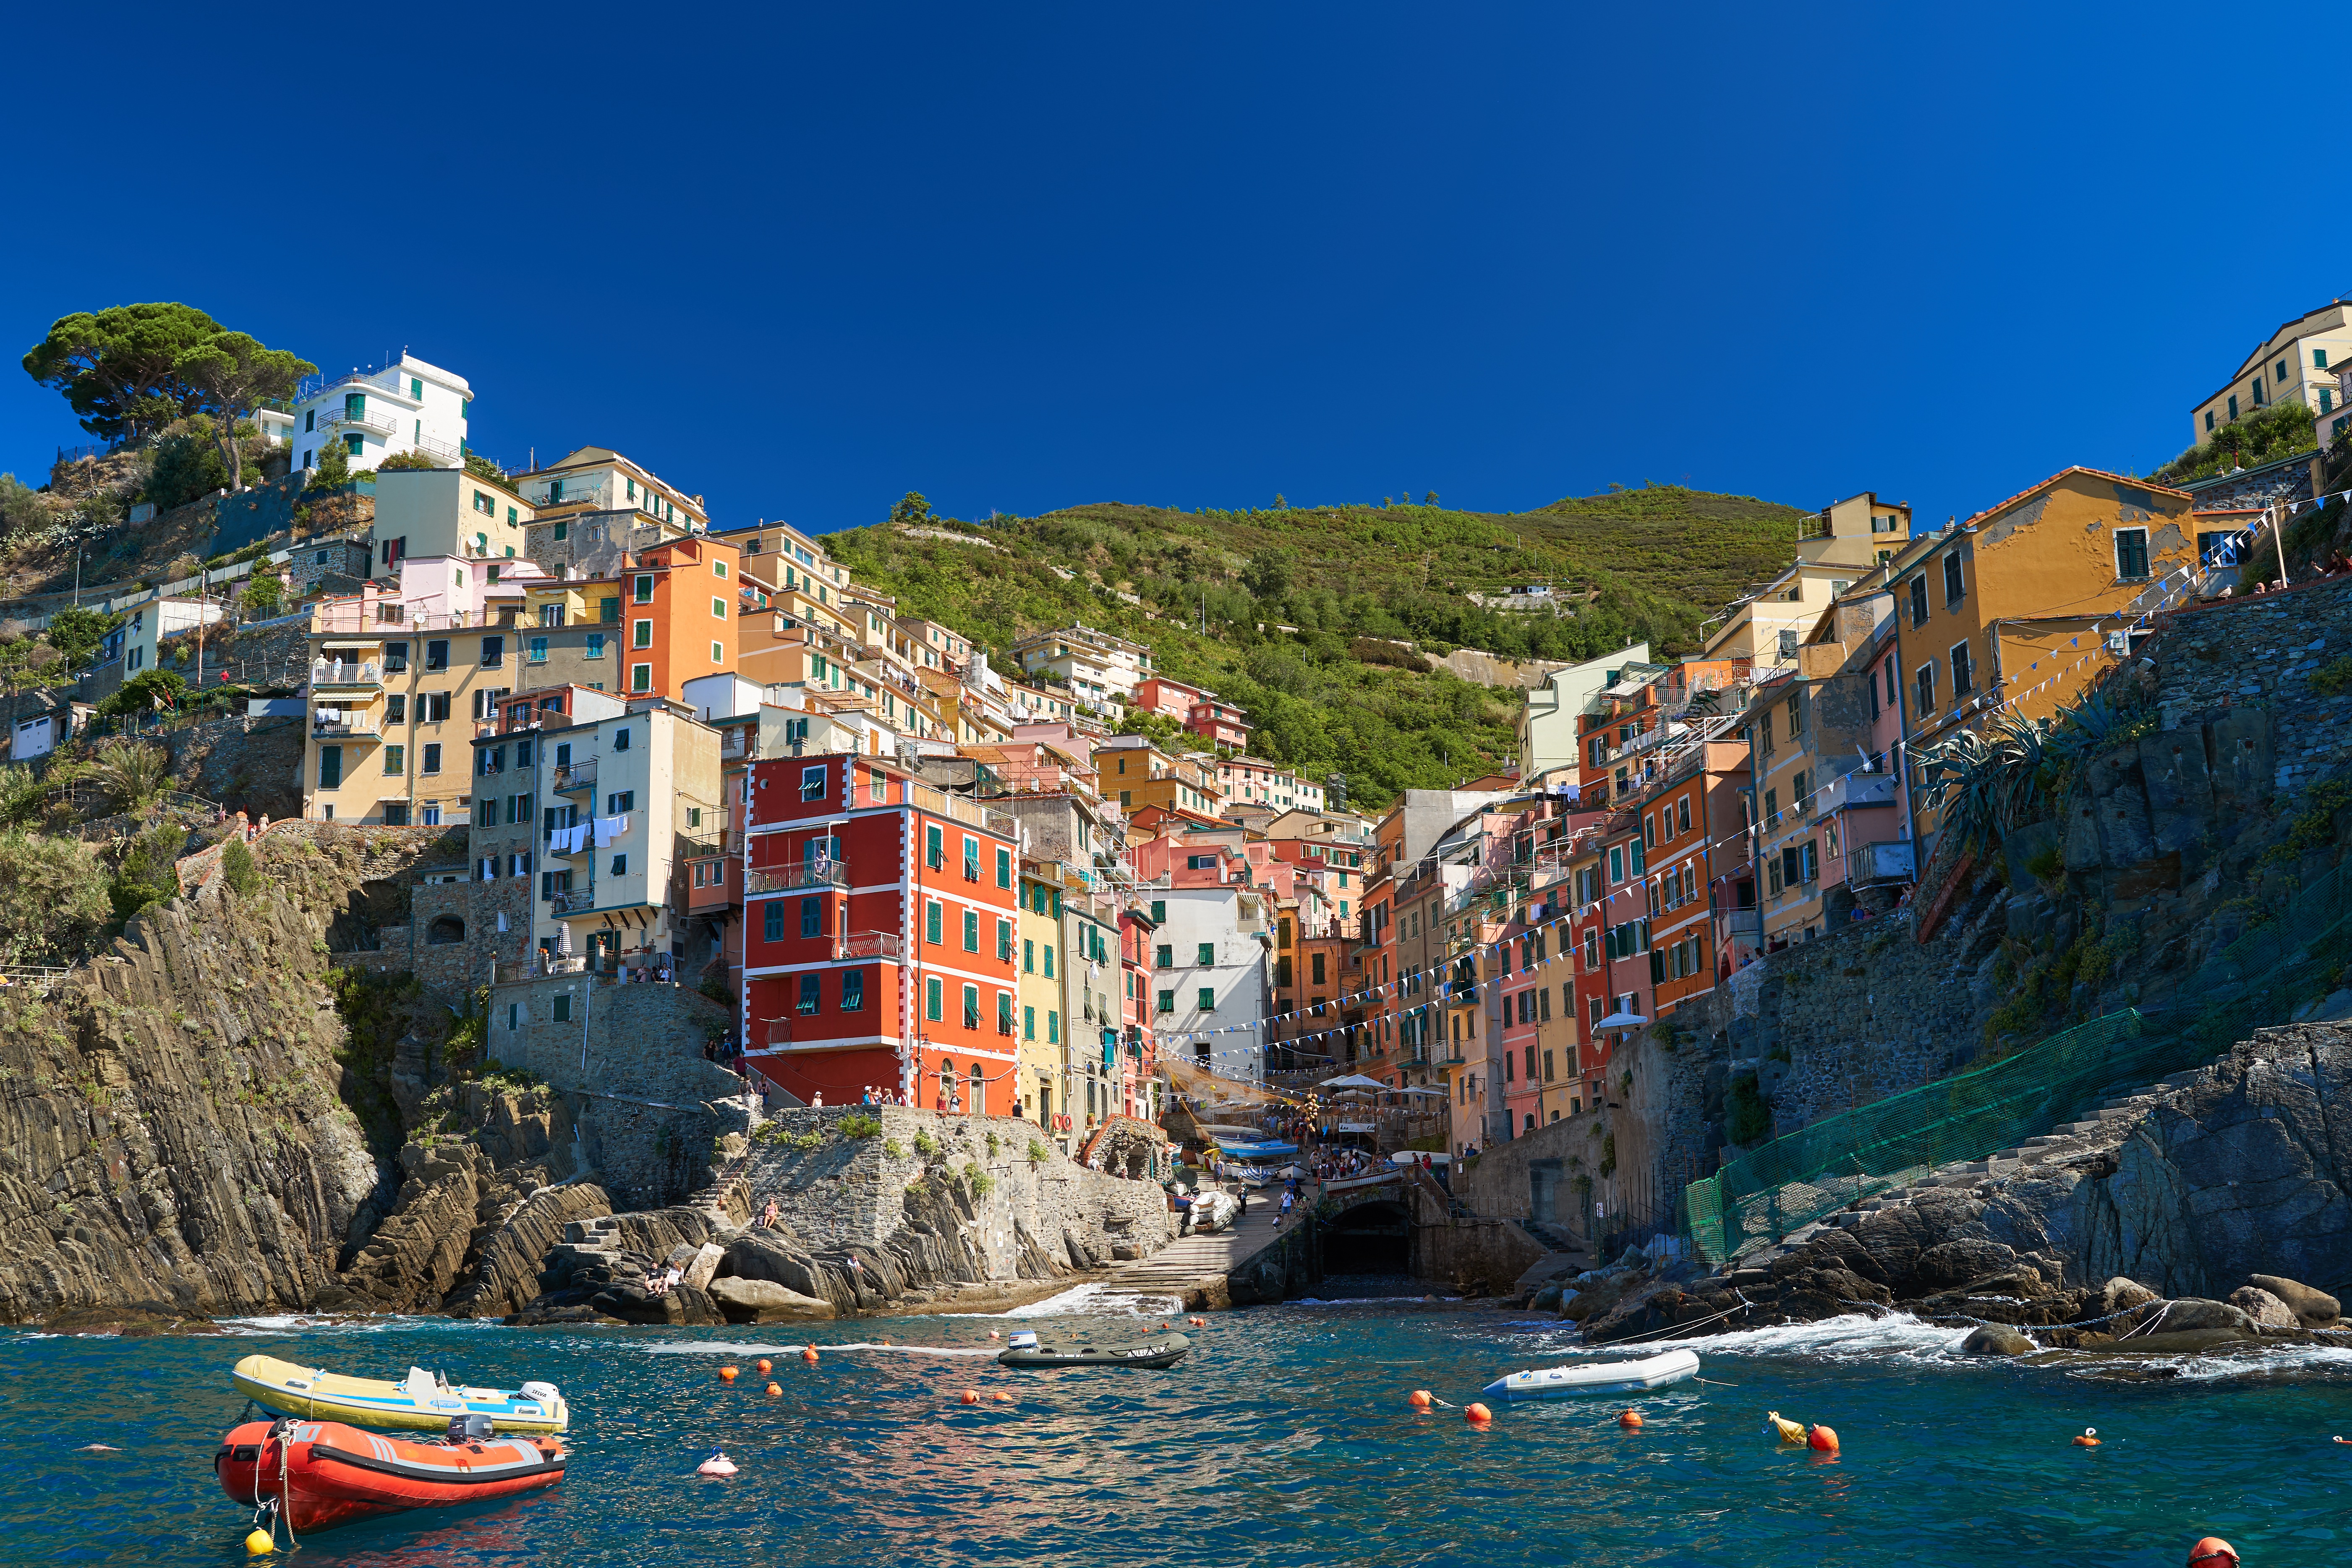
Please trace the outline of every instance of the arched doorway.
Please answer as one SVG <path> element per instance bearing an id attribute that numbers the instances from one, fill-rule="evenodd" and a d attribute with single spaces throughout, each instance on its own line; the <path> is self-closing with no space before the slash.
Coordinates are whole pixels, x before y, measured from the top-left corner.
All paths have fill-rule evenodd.
<path id="1" fill-rule="evenodd" d="M 427 928 L 426 940 L 428 945 L 443 945 L 461 943 L 465 939 L 465 924 L 461 918 L 451 915 L 444 915 L 434 920 Z"/>
<path id="2" fill-rule="evenodd" d="M 1323 1266 L 1326 1274 L 1403 1274 L 1411 1271 L 1411 1228 L 1409 1214 L 1401 1201 L 1383 1199 L 1361 1204 L 1340 1213 L 1327 1226 L 1322 1238 Z"/>

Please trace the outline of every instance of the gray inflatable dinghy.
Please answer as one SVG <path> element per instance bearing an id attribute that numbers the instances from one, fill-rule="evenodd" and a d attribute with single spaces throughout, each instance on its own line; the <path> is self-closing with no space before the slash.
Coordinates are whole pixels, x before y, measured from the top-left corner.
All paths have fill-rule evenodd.
<path id="1" fill-rule="evenodd" d="M 1190 1352 L 1190 1340 L 1181 1333 L 1162 1332 L 1137 1339 L 1078 1333 L 1046 1341 L 1034 1332 L 1014 1332 L 1007 1348 L 997 1358 L 1001 1365 L 1019 1369 L 1106 1366 L 1158 1369 L 1171 1366 Z"/>

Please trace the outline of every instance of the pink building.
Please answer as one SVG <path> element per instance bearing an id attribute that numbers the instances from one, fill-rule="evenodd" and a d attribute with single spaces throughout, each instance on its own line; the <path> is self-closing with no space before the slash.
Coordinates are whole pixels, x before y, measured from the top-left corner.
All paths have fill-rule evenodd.
<path id="1" fill-rule="evenodd" d="M 1246 748 L 1250 732 L 1244 710 L 1210 693 L 1205 694 L 1192 704 L 1184 721 L 1186 730 L 1211 741 L 1217 745 L 1229 747 L 1238 752 Z"/>
<path id="2" fill-rule="evenodd" d="M 1153 676 L 1138 683 L 1129 705 L 1130 710 L 1156 713 L 1181 723 L 1187 721 L 1193 706 L 1210 694 L 1199 689 L 1160 676 Z"/>

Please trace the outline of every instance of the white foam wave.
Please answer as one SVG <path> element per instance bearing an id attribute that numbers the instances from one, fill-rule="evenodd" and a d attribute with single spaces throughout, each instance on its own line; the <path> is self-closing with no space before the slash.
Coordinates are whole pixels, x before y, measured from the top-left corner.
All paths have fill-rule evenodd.
<path id="1" fill-rule="evenodd" d="M 501 1326 L 498 1319 L 467 1320 L 436 1317 L 392 1315 L 358 1318 L 338 1318 L 293 1314 L 227 1318 L 215 1321 L 222 1331 L 234 1334 L 281 1336 L 291 1333 L 379 1333 L 390 1331 L 427 1329 L 473 1331 Z"/>
<path id="2" fill-rule="evenodd" d="M 1326 1299 L 1302 1298 L 1288 1301 L 1285 1305 L 1295 1307 L 1339 1307 L 1387 1302 L 1412 1302 L 1435 1304 L 1458 1302 L 1461 1298 L 1429 1295 L 1390 1295 L 1384 1296 L 1349 1297 Z"/>
<path id="3" fill-rule="evenodd" d="M 1118 1289 L 1103 1283 L 1083 1284 L 1040 1301 L 1010 1310 L 995 1316 L 1020 1319 L 1082 1315 L 1122 1315 L 1154 1319 L 1171 1317 L 1182 1311 L 1182 1298 Z"/>
<path id="4" fill-rule="evenodd" d="M 2352 1368 L 2352 1349 L 2335 1346 L 2284 1345 L 2243 1355 L 2196 1355 L 2173 1361 L 2153 1360 L 2152 1364 L 2176 1366 L 2179 1377 L 2189 1382 L 2291 1376 L 2317 1372 L 2339 1373 Z"/>
<path id="5" fill-rule="evenodd" d="M 1851 1314 L 1832 1319 L 1700 1336 L 1676 1336 L 1670 1341 L 1590 1345 L 1572 1343 L 1561 1346 L 1562 1353 L 1636 1357 L 1659 1353 L 1670 1347 L 1717 1355 L 1806 1357 L 1834 1361 L 1883 1360 L 1891 1355 L 1927 1358 L 1954 1353 L 1969 1331 L 1930 1323 L 1902 1314 L 1879 1315 Z"/>

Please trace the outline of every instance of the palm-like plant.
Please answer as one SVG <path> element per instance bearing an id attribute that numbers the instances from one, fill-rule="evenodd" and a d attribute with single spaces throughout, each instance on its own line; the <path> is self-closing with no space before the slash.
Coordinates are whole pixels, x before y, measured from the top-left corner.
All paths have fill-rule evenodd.
<path id="1" fill-rule="evenodd" d="M 100 747 L 92 762 L 90 778 L 113 800 L 119 811 L 128 814 L 142 811 L 164 793 L 171 776 L 168 755 L 163 747 L 151 743 L 117 739 Z"/>
<path id="2" fill-rule="evenodd" d="M 2031 818 L 2049 738 L 2048 724 L 2002 712 L 1979 732 L 1963 730 L 1917 753 L 1925 773 L 1921 802 L 1928 810 L 1941 810 L 1943 828 L 1962 850 L 1981 851 Z"/>

